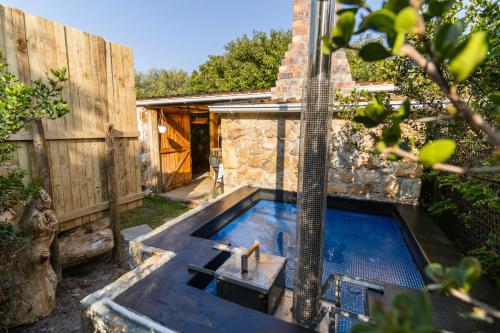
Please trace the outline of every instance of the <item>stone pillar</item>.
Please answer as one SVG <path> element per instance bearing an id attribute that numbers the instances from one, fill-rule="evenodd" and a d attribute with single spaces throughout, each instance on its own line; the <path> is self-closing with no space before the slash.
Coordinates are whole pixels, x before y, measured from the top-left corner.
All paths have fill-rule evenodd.
<path id="1" fill-rule="evenodd" d="M 292 33 L 292 41 L 279 69 L 278 77 L 275 88 L 272 89 L 273 95 L 272 99 L 276 102 L 281 103 L 287 103 L 300 102 L 302 98 L 302 94 L 303 82 L 307 75 L 308 65 L 308 52 L 310 17 L 310 0 L 293 0 Z M 344 51 L 341 50 L 334 53 L 332 61 L 332 72 L 331 77 L 335 87 L 339 88 L 346 92 L 350 88 L 354 87 L 354 82 L 351 77 L 349 65 Z"/>

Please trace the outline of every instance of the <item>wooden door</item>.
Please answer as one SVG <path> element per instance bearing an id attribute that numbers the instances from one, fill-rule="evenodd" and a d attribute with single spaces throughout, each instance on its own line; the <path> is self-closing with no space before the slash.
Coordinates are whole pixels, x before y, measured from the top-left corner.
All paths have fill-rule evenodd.
<path id="1" fill-rule="evenodd" d="M 167 127 L 166 133 L 160 135 L 160 153 L 162 177 L 162 190 L 165 192 L 184 185 L 190 183 L 192 179 L 190 140 L 190 117 L 188 112 L 178 112 L 162 111 L 164 116 L 160 115 L 158 123 Z"/>

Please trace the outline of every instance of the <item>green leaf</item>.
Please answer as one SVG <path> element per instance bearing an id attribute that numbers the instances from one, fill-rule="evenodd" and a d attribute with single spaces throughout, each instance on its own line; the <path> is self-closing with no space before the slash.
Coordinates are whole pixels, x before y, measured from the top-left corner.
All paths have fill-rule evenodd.
<path id="1" fill-rule="evenodd" d="M 333 45 L 328 36 L 323 36 L 322 39 L 323 42 L 321 46 L 321 51 L 325 54 L 330 54 L 336 51 L 337 48 Z"/>
<path id="2" fill-rule="evenodd" d="M 454 141 L 445 139 L 429 142 L 423 146 L 419 153 L 420 162 L 424 165 L 429 167 L 437 163 L 443 163 L 447 161 L 451 157 L 455 151 L 456 145 Z"/>
<path id="3" fill-rule="evenodd" d="M 428 277 L 434 281 L 438 282 L 444 278 L 445 273 L 444 269 L 442 265 L 438 263 L 431 263 L 425 268 L 425 272 Z"/>
<path id="4" fill-rule="evenodd" d="M 464 42 L 463 46 L 459 48 L 459 52 L 451 58 L 449 69 L 455 76 L 455 82 L 461 82 L 468 78 L 475 68 L 483 62 L 486 57 L 488 51 L 487 40 L 487 32 L 477 32 L 470 35 L 468 39 Z"/>
<path id="5" fill-rule="evenodd" d="M 377 61 L 385 59 L 391 56 L 391 54 L 382 44 L 375 42 L 371 42 L 364 45 L 363 46 L 359 52 L 359 56 L 365 61 Z"/>
<path id="6" fill-rule="evenodd" d="M 338 3 L 349 5 L 357 5 L 357 6 L 361 5 L 364 1 L 365 0 L 337 0 Z"/>
<path id="7" fill-rule="evenodd" d="M 353 33 L 355 24 L 355 14 L 350 11 L 344 13 L 340 16 L 336 25 L 332 32 L 332 39 L 337 46 L 344 46 L 348 44 L 351 37 Z"/>
<path id="8" fill-rule="evenodd" d="M 394 23 L 394 29 L 399 33 L 410 33 L 415 32 L 417 26 L 418 18 L 418 14 L 414 7 L 409 6 L 400 11 L 396 17 Z"/>
<path id="9" fill-rule="evenodd" d="M 375 127 L 379 125 L 379 124 L 383 122 L 386 116 L 385 108 L 383 104 L 382 97 L 378 95 L 372 97 L 372 104 L 370 104 L 365 107 L 358 110 L 358 114 L 354 118 L 355 121 L 364 125 L 369 128 Z"/>
<path id="10" fill-rule="evenodd" d="M 451 52 L 456 46 L 458 41 L 464 30 L 464 23 L 461 19 L 453 23 L 447 23 L 443 24 L 437 33 L 435 39 L 434 44 L 434 48 L 438 55 L 442 58 L 447 58 Z"/>
<path id="11" fill-rule="evenodd" d="M 489 94 L 488 98 L 495 106 L 499 106 L 500 104 L 500 91 L 496 91 Z"/>
<path id="12" fill-rule="evenodd" d="M 367 28 L 369 28 L 380 32 L 389 33 L 394 31 L 394 22 L 396 15 L 392 11 L 385 9 L 382 9 L 375 11 L 368 15 L 364 20 L 363 25 Z"/>
<path id="13" fill-rule="evenodd" d="M 379 153 L 383 153 L 387 147 L 387 146 L 384 141 L 379 141 L 376 145 L 376 149 Z"/>
<path id="14" fill-rule="evenodd" d="M 476 258 L 470 257 L 465 257 L 460 263 L 458 270 L 460 274 L 462 282 L 461 288 L 468 292 L 471 290 L 474 283 L 478 280 L 481 275 L 481 266 L 479 262 Z"/>
<path id="15" fill-rule="evenodd" d="M 437 0 L 430 0 L 428 3 L 428 9 L 426 13 L 429 17 L 438 17 L 442 15 L 449 6 L 452 1 L 448 0 L 443 1 Z"/>
<path id="16" fill-rule="evenodd" d="M 392 146 L 398 143 L 401 135 L 400 125 L 398 121 L 396 121 L 391 126 L 383 128 L 383 142 L 388 146 Z"/>
<path id="17" fill-rule="evenodd" d="M 397 113 L 396 112 L 396 116 L 399 120 L 403 120 L 407 118 L 410 114 L 410 103 L 409 99 L 406 99 L 400 107 Z"/>
<path id="18" fill-rule="evenodd" d="M 395 38 L 394 41 L 394 43 L 392 49 L 392 54 L 395 55 L 401 55 L 400 48 L 404 45 L 405 41 L 405 34 L 403 33 L 398 33 Z"/>
<path id="19" fill-rule="evenodd" d="M 339 10 L 336 12 L 338 16 L 342 15 L 344 13 L 349 12 L 353 12 L 355 15 L 359 9 L 359 7 L 351 7 L 349 8 L 343 8 Z"/>
<path id="20" fill-rule="evenodd" d="M 391 11 L 395 13 L 395 14 L 399 13 L 402 9 L 410 5 L 408 0 L 389 0 L 385 2 L 383 8 Z"/>

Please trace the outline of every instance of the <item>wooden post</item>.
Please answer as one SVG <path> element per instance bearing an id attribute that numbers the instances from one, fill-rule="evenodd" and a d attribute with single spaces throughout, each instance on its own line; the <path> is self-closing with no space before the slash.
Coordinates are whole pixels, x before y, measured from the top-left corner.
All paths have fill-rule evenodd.
<path id="1" fill-rule="evenodd" d="M 147 116 L 148 120 L 148 126 L 150 131 L 149 142 L 149 151 L 152 171 L 151 188 L 157 192 L 161 192 L 162 186 L 161 174 L 160 145 L 160 135 L 158 131 L 158 112 L 162 111 L 151 110 L 147 110 L 148 114 Z"/>
<path id="2" fill-rule="evenodd" d="M 54 201 L 52 189 L 52 185 L 48 155 L 43 126 L 41 119 L 36 119 L 31 123 L 32 127 L 32 132 L 35 156 L 36 161 L 39 174 L 43 182 L 42 186 L 43 188 L 51 198 L 51 209 L 54 210 Z M 52 267 L 58 278 L 58 280 L 62 280 L 62 270 L 60 262 L 60 253 L 58 237 L 59 235 L 59 223 L 56 229 L 55 235 L 50 248 L 51 252 L 50 260 Z"/>
<path id="3" fill-rule="evenodd" d="M 218 121 L 218 114 L 214 113 L 209 113 L 209 141 L 210 149 L 217 148 L 219 148 L 219 142 Z M 210 168 L 210 173 L 211 177 L 215 177 L 215 172 L 212 167 L 211 165 Z"/>
<path id="4" fill-rule="evenodd" d="M 107 172 L 108 188 L 110 207 L 110 218 L 114 239 L 113 257 L 115 261 L 120 262 L 122 258 L 122 239 L 120 231 L 120 216 L 118 199 L 117 188 L 117 177 L 115 165 L 116 154 L 114 138 L 114 124 L 105 124 L 106 132 L 105 140 L 107 149 Z"/>

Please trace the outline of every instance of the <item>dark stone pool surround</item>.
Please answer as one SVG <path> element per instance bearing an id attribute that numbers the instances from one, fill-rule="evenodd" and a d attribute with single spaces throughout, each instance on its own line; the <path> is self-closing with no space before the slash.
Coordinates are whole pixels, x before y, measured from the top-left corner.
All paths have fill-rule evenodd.
<path id="1" fill-rule="evenodd" d="M 147 317 L 175 331 L 187 332 L 311 332 L 309 330 L 207 294 L 203 291 L 188 284 L 195 275 L 187 270 L 187 264 L 203 266 L 215 261 L 221 252 L 213 249 L 214 241 L 207 239 L 214 233 L 261 199 L 288 202 L 295 202 L 296 194 L 292 192 L 279 191 L 249 187 L 242 187 L 156 235 L 144 241 L 146 245 L 174 252 L 177 254 L 164 265 L 117 297 L 115 302 Z M 417 266 L 425 279 L 424 269 L 429 262 L 440 262 L 447 266 L 456 265 L 462 257 L 452 243 L 425 213 L 422 209 L 416 206 L 333 197 L 328 197 L 328 207 L 360 212 L 394 216 L 398 222 L 403 236 Z M 488 294 L 487 290 L 479 294 Z"/>

